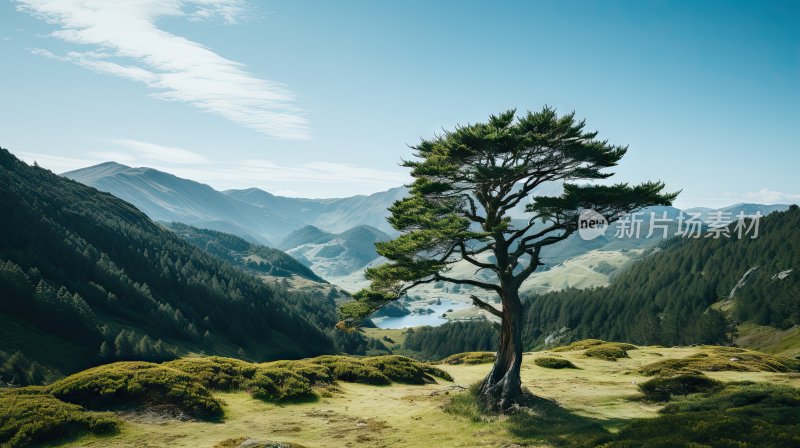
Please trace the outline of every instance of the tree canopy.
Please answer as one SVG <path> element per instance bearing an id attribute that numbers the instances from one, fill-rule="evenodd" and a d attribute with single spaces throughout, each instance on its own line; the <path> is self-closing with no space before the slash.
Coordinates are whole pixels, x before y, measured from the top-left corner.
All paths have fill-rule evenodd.
<path id="1" fill-rule="evenodd" d="M 499 278 L 507 269 L 513 271 L 514 283 L 518 286 L 538 268 L 541 248 L 562 241 L 577 230 L 579 212 L 583 209 L 595 210 L 611 222 L 626 213 L 650 205 L 668 205 L 678 193 L 662 194 L 664 183 L 649 182 L 634 186 L 622 183 L 607 185 L 575 182 L 606 179 L 614 174 L 603 170 L 616 165 L 628 149 L 597 139 L 598 132 L 585 130 L 585 121 L 576 120 L 573 112 L 559 117 L 554 109 L 546 107 L 538 112 L 530 112 L 518 118 L 514 110 L 491 116 L 488 122 L 462 126 L 414 146 L 417 160 L 405 161 L 403 165 L 410 168 L 414 181 L 410 186 L 410 195 L 390 207 L 389 223 L 402 234 L 394 240 L 377 244 L 378 252 L 391 262 L 366 270 L 366 277 L 373 282 L 370 287 L 355 294 L 357 301 L 341 306 L 342 326 L 353 324 L 419 284 L 440 281 L 472 286 L 503 294 Z M 481 270 L 490 270 L 499 279 L 493 283 L 447 276 L 448 266 L 463 259 Z M 530 197 L 545 182 L 563 182 L 563 195 L 556 197 Z M 508 212 L 529 200 L 527 224 L 521 226 L 513 224 Z M 485 261 L 483 254 L 499 255 L 493 262 Z M 488 304 L 477 301 L 477 305 L 487 308 Z"/>

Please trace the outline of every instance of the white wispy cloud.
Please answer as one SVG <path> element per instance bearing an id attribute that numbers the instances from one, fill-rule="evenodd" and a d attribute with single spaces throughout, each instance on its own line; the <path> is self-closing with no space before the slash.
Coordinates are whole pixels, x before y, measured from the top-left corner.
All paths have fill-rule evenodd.
<path id="1" fill-rule="evenodd" d="M 90 46 L 90 51 L 72 51 L 60 56 L 47 49 L 32 49 L 35 54 L 73 63 L 93 71 L 121 77 L 143 83 L 154 90 L 153 96 L 162 100 L 184 102 L 276 138 L 293 139 L 308 139 L 310 135 L 308 122 L 303 113 L 294 106 L 294 96 L 284 85 L 257 77 L 249 72 L 243 64 L 224 58 L 207 47 L 158 27 L 158 20 L 167 17 L 182 17 L 194 21 L 218 18 L 227 23 L 235 23 L 247 8 L 242 0 L 137 0 L 133 1 L 87 0 L 17 0 L 18 9 L 41 18 L 60 28 L 49 35 L 69 43 Z"/>
<path id="2" fill-rule="evenodd" d="M 134 160 L 144 160 L 171 163 L 172 164 L 201 164 L 208 163 L 209 159 L 203 155 L 180 148 L 161 145 L 153 143 L 127 139 L 115 139 L 110 142 L 125 148 L 135 151 Z"/>
<path id="3" fill-rule="evenodd" d="M 743 195 L 747 200 L 747 202 L 754 202 L 767 204 L 788 203 L 792 203 L 800 201 L 800 194 L 794 194 L 770 190 L 766 188 L 761 188 L 763 189 L 753 192 L 747 192 Z"/>

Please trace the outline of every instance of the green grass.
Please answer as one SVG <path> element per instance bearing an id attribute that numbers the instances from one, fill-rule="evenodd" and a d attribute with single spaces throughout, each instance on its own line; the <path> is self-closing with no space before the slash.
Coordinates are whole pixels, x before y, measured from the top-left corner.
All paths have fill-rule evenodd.
<path id="1" fill-rule="evenodd" d="M 789 358 L 793 358 L 800 357 L 800 327 L 796 326 L 785 330 L 781 330 L 773 327 L 765 326 L 760 326 L 748 323 L 737 326 L 738 333 L 734 341 L 738 346 Z"/>
<path id="2" fill-rule="evenodd" d="M 102 413 L 86 412 L 81 406 L 64 402 L 51 395 L 39 393 L 31 393 L 32 389 L 0 392 L 0 445 L 12 447 L 27 447 L 72 438 L 86 433 L 109 434 L 116 432 L 119 426 L 118 420 L 111 413 Z"/>
<path id="3" fill-rule="evenodd" d="M 479 392 L 479 384 L 473 384 L 467 391 L 454 395 L 443 407 L 444 411 L 453 415 L 467 418 L 476 423 L 487 423 L 501 426 L 512 436 L 521 441 L 529 442 L 533 441 L 542 442 L 558 446 L 578 446 L 608 434 L 601 424 L 594 419 L 576 414 L 561 407 L 554 401 L 535 396 L 526 390 L 522 405 L 506 413 L 493 412 Z"/>
<path id="4" fill-rule="evenodd" d="M 534 362 L 537 366 L 545 368 L 554 369 L 565 369 L 563 368 L 578 369 L 572 362 L 568 360 L 563 358 L 551 357 L 541 357 L 535 359 Z"/>
<path id="5" fill-rule="evenodd" d="M 174 406 L 190 415 L 205 419 L 217 419 L 223 416 L 222 404 L 213 397 L 208 389 L 198 380 L 191 375 L 175 369 L 148 362 L 118 362 L 89 369 L 67 377 L 45 387 L 47 392 L 64 401 L 95 409 L 105 409 L 119 407 L 133 407 L 157 404 Z"/>
<path id="6" fill-rule="evenodd" d="M 463 353 L 453 354 L 441 360 L 440 363 L 455 365 L 463 364 L 472 365 L 478 364 L 493 363 L 496 358 L 496 354 L 493 352 L 465 352 Z"/>
<path id="7" fill-rule="evenodd" d="M 0 442 L 15 446 L 23 446 L 85 433 L 106 433 L 117 429 L 117 420 L 111 414 L 92 412 L 85 410 L 160 410 L 172 408 L 202 420 L 218 421 L 223 417 L 222 402 L 210 392 L 247 390 L 252 397 L 272 403 L 307 402 L 319 399 L 315 388 L 333 386 L 337 380 L 375 385 L 387 385 L 393 382 L 418 385 L 435 383 L 436 379 L 453 380 L 447 372 L 431 365 L 402 356 L 388 356 L 361 358 L 342 356 L 326 356 L 305 360 L 279 361 L 259 364 L 217 356 L 185 358 L 159 364 L 144 362 L 118 362 L 89 369 L 59 380 L 47 386 L 31 386 L 0 393 Z M 251 446 L 278 446 L 259 441 Z"/>
<path id="8" fill-rule="evenodd" d="M 438 365 L 436 371 L 427 364 L 399 356 L 377 358 L 333 356 L 258 364 L 224 358 L 192 358 L 161 364 L 121 363 L 104 366 L 110 373 L 95 380 L 83 375 L 80 390 L 94 390 L 83 383 L 94 383 L 98 387 L 119 376 L 119 370 L 147 370 L 169 376 L 160 384 L 189 380 L 209 392 L 214 399 L 225 406 L 224 420 L 184 419 L 158 401 L 143 394 L 119 400 L 90 400 L 86 406 L 65 403 L 48 393 L 49 386 L 18 388 L 12 393 L 46 398 L 52 406 L 69 406 L 66 421 L 109 415 L 87 410 L 123 410 L 115 419 L 123 423 L 113 438 L 86 427 L 68 425 L 69 431 L 48 436 L 47 424 L 31 427 L 29 434 L 69 446 L 113 448 L 148 446 L 208 447 L 304 445 L 343 448 L 350 446 L 534 446 L 538 447 L 571 446 L 647 447 L 654 446 L 757 446 L 763 438 L 765 446 L 795 446 L 796 423 L 792 420 L 800 411 L 796 388 L 800 383 L 800 375 L 791 371 L 726 371 L 712 372 L 663 370 L 648 379 L 639 372 L 643 366 L 670 359 L 705 359 L 722 354 L 753 352 L 714 347 L 640 348 L 613 363 L 585 356 L 584 351 L 602 343 L 581 350 L 525 354 L 522 367 L 522 384 L 536 396 L 526 395 L 523 405 L 504 415 L 488 411 L 475 387 L 462 394 L 463 387 L 480 381 L 492 367 L 487 364 Z M 0 428 L 13 420 L 38 425 L 37 410 L 27 416 L 21 404 L 1 404 L 0 416 L 8 408 Z M 551 369 L 539 367 L 536 360 L 549 357 L 577 363 L 581 369 Z M 388 387 L 372 388 L 372 376 L 363 379 L 363 369 L 386 380 Z M 437 369 L 454 376 L 453 384 L 440 381 Z M 9 438 L 19 432 L 16 424 L 3 436 Z M 140 383 L 146 392 L 150 386 L 139 379 L 124 380 Z M 356 378 L 351 383 L 337 378 L 336 369 L 341 377 Z M 437 380 L 436 384 L 427 382 L 425 375 Z"/>

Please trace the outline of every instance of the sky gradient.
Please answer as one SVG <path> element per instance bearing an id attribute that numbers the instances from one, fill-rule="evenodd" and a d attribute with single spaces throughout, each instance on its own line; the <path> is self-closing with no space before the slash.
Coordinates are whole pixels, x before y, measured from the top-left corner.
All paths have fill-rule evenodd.
<path id="1" fill-rule="evenodd" d="M 22 0 L 0 3 L 0 82 L 4 107 L 0 111 L 0 145 L 26 160 L 60 172 L 110 160 L 135 166 L 151 166 L 222 189 L 256 187 L 288 196 L 331 197 L 378 192 L 409 180 L 399 161 L 412 156 L 408 145 L 460 123 L 475 122 L 507 109 L 536 110 L 547 104 L 563 112 L 574 111 L 611 143 L 631 145 L 612 179 L 630 182 L 663 179 L 670 190 L 683 190 L 676 206 L 722 206 L 740 202 L 787 203 L 800 201 L 800 144 L 795 134 L 800 118 L 800 2 L 673 1 L 489 2 L 258 1 L 216 0 L 131 1 Z"/>

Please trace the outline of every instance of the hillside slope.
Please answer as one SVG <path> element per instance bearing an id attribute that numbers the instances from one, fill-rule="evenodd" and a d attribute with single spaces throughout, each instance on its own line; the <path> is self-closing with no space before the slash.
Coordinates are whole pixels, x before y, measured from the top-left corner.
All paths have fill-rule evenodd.
<path id="1" fill-rule="evenodd" d="M 3 149 L 0 153 L 0 213 L 5 217 L 0 224 L 0 321 L 0 356 L 9 357 L 18 351 L 23 359 L 16 363 L 21 366 L 39 363 L 33 383 L 43 381 L 42 367 L 67 373 L 103 361 L 118 359 L 161 359 L 192 351 L 245 356 L 253 359 L 288 358 L 333 352 L 333 341 L 326 331 L 336 322 L 334 299 L 292 292 L 266 283 L 208 254 L 155 223 L 129 203 L 40 168 L 28 166 Z"/>
<path id="2" fill-rule="evenodd" d="M 317 282 L 325 282 L 307 267 L 280 250 L 251 243 L 234 235 L 207 229 L 201 229 L 185 224 L 173 222 L 164 224 L 165 227 L 190 243 L 233 265 L 256 273 L 275 278 L 289 278 L 296 276 Z"/>
<path id="3" fill-rule="evenodd" d="M 360 225 L 338 234 L 329 233 L 312 226 L 305 227 L 289 235 L 280 242 L 279 246 L 284 248 L 288 254 L 310 267 L 317 274 L 337 285 L 337 279 L 360 271 L 379 257 L 375 248 L 375 243 L 390 239 L 389 235 L 373 227 L 365 225 Z"/>
<path id="4" fill-rule="evenodd" d="M 731 238 L 671 239 L 664 243 L 659 251 L 637 263 L 618 275 L 608 287 L 585 290 L 570 290 L 531 297 L 527 303 L 526 339 L 531 347 L 559 338 L 574 339 L 592 337 L 648 344 L 656 343 L 664 345 L 723 342 L 729 341 L 736 322 L 747 322 L 784 329 L 800 324 L 800 208 L 795 205 L 783 212 L 775 212 L 761 219 L 758 238 L 738 238 L 731 225 Z"/>
<path id="5" fill-rule="evenodd" d="M 292 198 L 276 196 L 256 188 L 241 190 L 228 190 L 223 192 L 227 195 L 237 199 L 266 209 L 275 210 L 287 216 L 292 216 L 303 222 L 326 230 L 333 233 L 340 233 L 360 225 L 368 225 L 390 234 L 395 232 L 386 221 L 388 207 L 409 193 L 405 187 L 398 187 L 368 195 L 360 195 L 343 198 L 319 199 Z"/>

